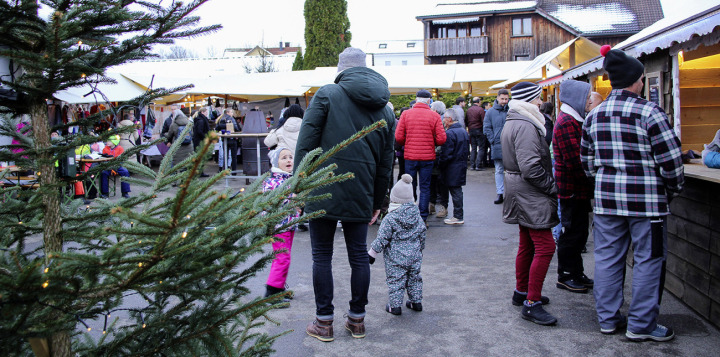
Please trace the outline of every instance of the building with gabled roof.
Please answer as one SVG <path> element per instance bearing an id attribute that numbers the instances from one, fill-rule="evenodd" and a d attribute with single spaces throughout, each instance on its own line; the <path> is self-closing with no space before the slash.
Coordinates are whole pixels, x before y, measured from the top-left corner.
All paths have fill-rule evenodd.
<path id="1" fill-rule="evenodd" d="M 368 41 L 365 50 L 366 53 L 369 57 L 367 63 L 373 66 L 379 66 L 420 65 L 424 64 L 424 40 L 384 40 Z"/>
<path id="2" fill-rule="evenodd" d="M 481 1 L 438 4 L 430 13 L 416 17 L 424 24 L 425 60 L 427 64 L 444 64 L 532 60 L 537 56 L 573 39 L 582 36 L 598 44 L 617 44 L 663 17 L 662 8 L 659 0 L 486 0 Z"/>

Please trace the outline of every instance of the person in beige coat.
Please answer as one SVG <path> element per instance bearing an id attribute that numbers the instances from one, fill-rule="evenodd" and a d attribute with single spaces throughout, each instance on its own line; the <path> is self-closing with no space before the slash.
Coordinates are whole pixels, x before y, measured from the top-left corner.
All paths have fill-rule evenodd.
<path id="1" fill-rule="evenodd" d="M 543 325 L 551 325 L 556 323 L 557 319 L 543 309 L 542 305 L 548 303 L 549 299 L 541 295 L 542 288 L 555 248 L 551 228 L 559 223 L 557 212 L 557 190 L 552 172 L 552 166 L 548 144 L 545 139 L 545 119 L 539 110 L 541 88 L 534 83 L 520 82 L 511 89 L 513 99 L 508 103 L 509 109 L 501 138 L 505 193 L 503 209 L 503 222 L 510 224 L 518 224 L 520 239 L 516 262 L 516 288 L 512 301 L 514 305 L 523 305 L 521 314 L 522 318 Z"/>
<path id="2" fill-rule="evenodd" d="M 299 104 L 293 104 L 284 112 L 277 128 L 270 131 L 268 135 L 264 140 L 265 145 L 269 147 L 275 146 L 288 148 L 294 155 L 297 144 L 298 137 L 304 114 L 304 111 Z"/>
<path id="3" fill-rule="evenodd" d="M 126 151 L 132 147 L 136 146 L 137 140 L 139 139 L 139 135 L 137 130 L 133 130 L 133 131 L 121 134 L 120 135 L 120 141 L 119 145 Z M 123 119 L 118 124 L 119 128 L 130 126 L 134 126 L 135 124 L 132 120 L 131 114 L 127 113 L 123 115 Z"/>

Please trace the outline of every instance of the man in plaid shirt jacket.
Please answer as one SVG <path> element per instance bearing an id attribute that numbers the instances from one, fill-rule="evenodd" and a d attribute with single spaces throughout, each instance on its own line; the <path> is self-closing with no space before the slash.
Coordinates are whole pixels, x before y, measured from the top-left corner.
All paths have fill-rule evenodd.
<path id="1" fill-rule="evenodd" d="M 583 136 L 581 144 L 581 160 L 587 175 L 595 177 L 594 204 L 595 275 L 594 294 L 601 333 L 612 334 L 627 325 L 626 335 L 630 340 L 639 341 L 649 340 L 668 341 L 674 337 L 673 329 L 657 324 L 664 274 L 667 241 L 665 224 L 669 198 L 683 190 L 684 178 L 679 140 L 670 126 L 667 116 L 659 106 L 640 97 L 642 92 L 644 67 L 637 59 L 628 56 L 620 50 L 610 50 L 610 46 L 603 46 L 600 53 L 605 57 L 603 67 L 608 72 L 613 90 L 602 104 L 590 112 L 583 126 Z M 623 289 L 626 255 L 630 243 L 633 247 L 634 260 L 632 286 L 632 298 L 626 322 L 620 310 L 623 304 Z"/>

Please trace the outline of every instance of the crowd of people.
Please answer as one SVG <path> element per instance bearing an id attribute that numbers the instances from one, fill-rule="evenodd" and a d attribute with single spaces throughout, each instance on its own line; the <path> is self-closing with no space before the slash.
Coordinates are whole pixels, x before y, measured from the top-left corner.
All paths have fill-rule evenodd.
<path id="1" fill-rule="evenodd" d="M 468 168 L 480 171 L 493 160 L 497 197 L 494 203 L 503 205 L 502 222 L 519 225 L 519 243 L 516 261 L 516 287 L 510 302 L 521 307 L 520 317 L 541 325 L 554 325 L 558 320 L 544 308 L 551 301 L 541 292 L 556 246 L 558 254 L 557 288 L 580 294 L 593 290 L 601 334 L 613 334 L 623 329 L 628 340 L 668 341 L 674 337 L 673 329 L 657 324 L 667 244 L 665 222 L 669 201 L 683 189 L 683 168 L 679 140 L 670 127 L 665 113 L 655 104 L 641 98 L 644 68 L 641 63 L 620 51 L 604 49 L 604 68 L 608 72 L 613 90 L 605 100 L 586 83 L 572 80 L 561 83 L 557 120 L 552 120 L 553 109 L 541 101 L 542 88 L 531 82 L 520 82 L 509 90 L 501 90 L 493 104 L 486 109 L 476 97 L 465 114 L 465 98 L 458 98 L 452 108 L 433 100 L 430 91 L 420 89 L 410 107 L 401 109 L 399 119 L 395 120 L 385 78 L 365 66 L 364 52 L 350 47 L 340 54 L 337 79 L 317 92 L 303 116 L 296 136 L 295 166 L 315 147 L 327 150 L 369 124 L 384 119 L 389 124 L 331 158 L 339 173 L 354 172 L 355 179 L 319 189 L 317 194 L 332 193 L 330 200 L 307 202 L 306 211 L 325 210 L 326 216 L 309 220 L 316 316 L 306 329 L 307 334 L 325 342 L 334 340 L 333 278 L 331 264 L 337 222 L 343 229 L 351 272 L 351 298 L 344 325 L 353 338 L 364 338 L 370 264 L 383 254 L 389 295 L 386 312 L 400 316 L 403 304 L 411 310 L 422 311 L 422 255 L 428 230 L 427 219 L 434 207 L 437 215 L 447 214 L 448 196 L 452 196 L 453 213 L 445 224 L 463 224 L 463 192 Z M 634 257 L 632 302 L 626 316 L 622 312 L 625 256 L 631 243 Z M 595 280 L 587 276 L 582 256 L 589 234 L 589 217 L 594 210 Z M 389 190 L 389 202 L 376 237 L 368 249 L 366 242 L 369 225 L 377 221 Z M 391 186 L 392 170 L 396 155 L 401 163 L 399 180 Z M 272 285 L 269 277 L 267 294 L 284 291 L 285 286 Z M 276 276 L 274 261 L 271 276 Z"/>

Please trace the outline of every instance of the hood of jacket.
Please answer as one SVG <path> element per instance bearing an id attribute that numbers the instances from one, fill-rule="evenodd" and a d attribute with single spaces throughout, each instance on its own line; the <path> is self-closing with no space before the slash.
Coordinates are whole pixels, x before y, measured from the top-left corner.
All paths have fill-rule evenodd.
<path id="1" fill-rule="evenodd" d="M 282 129 L 287 132 L 299 132 L 302 124 L 302 119 L 297 117 L 289 117 L 284 124 L 283 123 Z"/>
<path id="2" fill-rule="evenodd" d="M 401 205 L 394 211 L 398 211 L 394 214 L 399 218 L 395 221 L 405 230 L 409 230 L 420 225 L 424 225 L 418 207 L 412 202 L 409 203 L 405 203 Z"/>
<path id="3" fill-rule="evenodd" d="M 179 126 L 186 125 L 190 124 L 189 123 L 189 119 L 184 114 L 176 116 L 174 119 L 173 118 L 175 124 Z"/>
<path id="4" fill-rule="evenodd" d="M 561 83 L 559 98 L 560 102 L 568 105 L 574 109 L 583 119 L 586 115 L 585 108 L 586 108 L 587 100 L 591 90 L 591 85 L 588 83 L 575 80 L 568 80 Z"/>
<path id="5" fill-rule="evenodd" d="M 365 67 L 353 67 L 345 70 L 338 74 L 334 82 L 344 89 L 350 99 L 354 102 L 373 110 L 378 110 L 386 105 L 390 97 L 390 93 L 386 79 L 381 75 L 372 69 Z"/>

